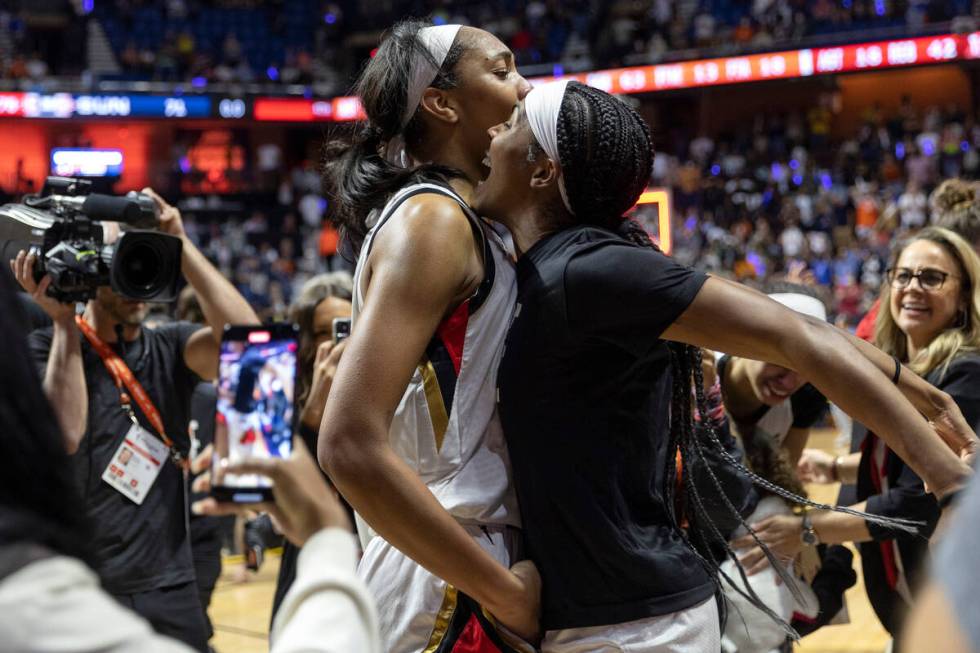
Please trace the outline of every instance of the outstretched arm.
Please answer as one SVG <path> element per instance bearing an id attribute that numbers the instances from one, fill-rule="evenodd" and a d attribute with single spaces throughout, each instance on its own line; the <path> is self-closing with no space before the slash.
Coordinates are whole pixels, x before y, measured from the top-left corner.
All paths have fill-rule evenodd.
<path id="1" fill-rule="evenodd" d="M 843 332 L 823 322 L 811 321 L 757 292 L 735 283 L 712 277 L 708 279 L 688 308 L 663 334 L 663 338 L 726 352 L 738 356 L 771 362 L 795 370 L 804 376 L 829 399 L 880 436 L 926 483 L 937 496 L 941 497 L 961 487 L 970 475 L 970 467 L 941 438 L 910 402 L 891 383 L 887 376 L 858 351 Z"/>
<path id="2" fill-rule="evenodd" d="M 453 200 L 426 195 L 408 200 L 374 241 L 364 305 L 337 370 L 321 426 L 318 448 L 319 462 L 354 509 L 386 540 L 434 574 L 476 599 L 519 635 L 530 636 L 537 630 L 537 588 L 533 580 L 528 584 L 493 560 L 442 506 L 418 476 L 389 445 L 389 428 L 396 408 L 441 319 L 478 285 L 482 272 L 470 223 Z"/>
<path id="3" fill-rule="evenodd" d="M 966 420 L 956 402 L 951 395 L 935 387 L 903 365 L 899 377 L 898 388 L 919 412 L 932 422 L 936 431 L 952 450 L 961 456 L 970 465 L 980 445 L 970 425 Z M 893 358 L 870 343 L 844 330 L 838 330 L 862 355 L 890 378 L 894 375 L 895 362 Z M 808 321 L 817 322 L 815 318 L 805 317 Z M 880 310 L 887 310 L 886 306 Z"/>

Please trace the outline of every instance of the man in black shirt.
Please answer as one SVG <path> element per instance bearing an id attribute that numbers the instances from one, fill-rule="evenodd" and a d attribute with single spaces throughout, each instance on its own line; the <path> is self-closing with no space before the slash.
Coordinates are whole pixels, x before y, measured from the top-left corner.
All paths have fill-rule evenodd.
<path id="1" fill-rule="evenodd" d="M 207 651 L 206 628 L 197 591 L 189 543 L 185 475 L 161 441 L 170 440 L 185 457 L 189 450 L 188 428 L 193 390 L 201 379 L 213 379 L 217 373 L 219 341 L 224 324 L 257 324 L 256 314 L 231 284 L 211 265 L 184 233 L 179 211 L 148 189 L 160 208 L 160 229 L 183 239 L 182 272 L 198 293 L 208 327 L 181 322 L 150 328 L 141 325 L 147 313 L 146 303 L 129 301 L 102 286 L 77 322 L 74 305 L 58 303 L 46 295 L 48 277 L 35 284 L 31 275 L 34 259 L 21 252 L 13 263 L 18 280 L 52 319 L 54 325 L 34 331 L 29 340 L 33 355 L 43 374 L 45 391 L 64 431 L 66 449 L 71 453 L 78 486 L 92 523 L 102 585 L 125 605 L 145 616 L 158 632 L 181 639 L 198 650 Z M 116 354 L 148 394 L 148 403 L 116 380 L 125 378 L 125 371 L 111 373 L 106 361 Z M 132 479 L 121 487 L 114 477 Z"/>

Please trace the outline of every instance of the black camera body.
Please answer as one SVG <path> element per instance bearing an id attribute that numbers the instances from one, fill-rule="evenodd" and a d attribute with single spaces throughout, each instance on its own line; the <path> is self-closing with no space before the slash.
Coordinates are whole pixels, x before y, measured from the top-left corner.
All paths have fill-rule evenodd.
<path id="1" fill-rule="evenodd" d="M 0 205 L 0 259 L 10 260 L 22 249 L 37 255 L 33 276 L 39 281 L 46 273 L 53 279 L 47 294 L 62 302 L 86 301 L 94 297 L 98 286 L 111 286 L 116 293 L 133 300 L 166 302 L 176 299 L 180 272 L 182 244 L 179 238 L 150 230 L 158 224 L 153 201 L 149 196 L 132 192 L 123 197 L 91 193 L 91 181 L 71 178 L 49 177 L 40 195 L 26 197 L 23 204 Z M 101 220 L 114 221 L 137 228 L 125 231 L 115 244 L 105 245 Z"/>

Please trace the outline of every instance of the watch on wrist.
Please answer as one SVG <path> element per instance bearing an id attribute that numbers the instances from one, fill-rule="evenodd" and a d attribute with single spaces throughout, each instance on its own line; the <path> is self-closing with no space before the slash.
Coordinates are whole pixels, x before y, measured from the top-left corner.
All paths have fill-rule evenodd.
<path id="1" fill-rule="evenodd" d="M 819 537 L 813 526 L 809 511 L 805 511 L 802 516 L 801 533 L 801 541 L 806 545 L 815 546 L 820 544 Z"/>

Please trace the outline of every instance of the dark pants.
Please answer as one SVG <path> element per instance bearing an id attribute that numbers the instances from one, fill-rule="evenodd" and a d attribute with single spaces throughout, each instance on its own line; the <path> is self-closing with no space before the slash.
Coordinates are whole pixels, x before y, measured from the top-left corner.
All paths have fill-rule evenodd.
<path id="1" fill-rule="evenodd" d="M 209 607 L 214 589 L 222 569 L 220 532 L 216 529 L 203 534 L 199 537 L 195 537 L 194 525 L 192 521 L 192 541 L 191 545 L 196 578 L 196 586 L 198 590 L 202 613 L 206 627 L 206 633 L 209 640 L 213 635 L 213 628 L 207 611 Z"/>
<path id="2" fill-rule="evenodd" d="M 272 612 L 270 618 L 270 630 L 280 607 L 285 597 L 295 580 L 300 548 L 287 541 L 284 543 L 277 582 L 273 599 Z"/>
<path id="3" fill-rule="evenodd" d="M 206 626 L 196 583 L 192 581 L 178 585 L 132 594 L 115 594 L 114 597 L 124 606 L 136 612 L 149 621 L 156 632 L 184 642 L 189 646 L 203 653 L 208 651 Z"/>

